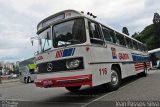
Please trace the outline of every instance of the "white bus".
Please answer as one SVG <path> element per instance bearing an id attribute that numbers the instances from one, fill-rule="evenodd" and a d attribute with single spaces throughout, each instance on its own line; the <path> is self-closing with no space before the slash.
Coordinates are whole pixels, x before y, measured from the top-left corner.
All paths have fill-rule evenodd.
<path id="1" fill-rule="evenodd" d="M 65 10 L 48 17 L 40 22 L 37 27 L 37 31 L 38 37 L 34 38 L 37 38 L 39 42 L 39 51 L 36 56 L 36 62 L 38 74 L 35 83 L 37 87 L 42 87 L 46 88 L 55 87 L 64 87 L 68 90 L 72 92 L 78 91 L 82 86 L 86 85 L 91 87 L 99 85 L 108 83 L 109 89 L 115 90 L 119 88 L 122 79 L 132 75 L 141 74 L 139 75 L 146 76 L 147 74 L 147 70 L 150 68 L 149 57 L 146 47 L 142 43 L 126 35 L 121 33 L 110 27 L 102 24 L 92 18 L 92 13 L 87 13 L 91 16 L 86 15 L 82 12 L 80 12 L 73 10 Z"/>
<path id="2" fill-rule="evenodd" d="M 156 48 L 158 49 L 154 49 L 147 52 L 151 55 L 150 56 L 152 64 L 152 67 L 155 68 L 160 69 L 160 48 Z"/>

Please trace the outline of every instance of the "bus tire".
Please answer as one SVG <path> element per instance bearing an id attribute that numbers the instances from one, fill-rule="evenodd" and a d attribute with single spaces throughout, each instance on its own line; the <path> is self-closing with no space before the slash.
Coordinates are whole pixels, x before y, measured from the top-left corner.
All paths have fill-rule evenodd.
<path id="1" fill-rule="evenodd" d="M 112 67 L 111 72 L 111 82 L 110 82 L 107 84 L 110 91 L 112 91 L 116 90 L 120 87 L 121 81 L 121 77 L 120 70 L 116 67 Z"/>
<path id="2" fill-rule="evenodd" d="M 70 87 L 65 87 L 68 91 L 73 92 L 78 92 L 81 87 L 82 86 L 72 86 Z"/>
<path id="3" fill-rule="evenodd" d="M 145 62 L 144 64 L 144 71 L 138 74 L 140 77 L 146 77 L 147 75 L 147 70 L 148 72 L 147 67 Z"/>

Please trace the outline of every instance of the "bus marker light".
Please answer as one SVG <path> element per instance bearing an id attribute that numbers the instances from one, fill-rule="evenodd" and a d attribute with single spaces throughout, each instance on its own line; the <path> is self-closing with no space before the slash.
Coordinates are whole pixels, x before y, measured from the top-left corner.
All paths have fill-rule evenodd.
<path id="1" fill-rule="evenodd" d="M 90 48 L 88 47 L 86 47 L 86 51 L 88 52 Z"/>
<path id="2" fill-rule="evenodd" d="M 43 56 L 38 56 L 36 59 L 36 61 L 41 60 L 43 60 Z"/>
<path id="3" fill-rule="evenodd" d="M 85 14 L 83 13 L 85 12 L 81 11 L 82 14 Z"/>

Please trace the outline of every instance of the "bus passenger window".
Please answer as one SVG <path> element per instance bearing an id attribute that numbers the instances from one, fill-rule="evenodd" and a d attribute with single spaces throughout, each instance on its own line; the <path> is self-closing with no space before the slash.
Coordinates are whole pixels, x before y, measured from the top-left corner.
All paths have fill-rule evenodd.
<path id="1" fill-rule="evenodd" d="M 143 44 L 141 44 L 141 51 L 144 51 L 143 46 Z"/>
<path id="2" fill-rule="evenodd" d="M 91 22 L 89 22 L 89 30 L 90 38 L 93 38 L 102 39 L 99 29 L 99 28 L 98 24 Z"/>
<path id="3" fill-rule="evenodd" d="M 140 45 L 142 44 L 138 43 L 137 42 L 138 50 L 142 50 L 141 49 Z"/>
<path id="4" fill-rule="evenodd" d="M 146 49 L 145 45 L 142 45 L 143 50 L 145 53 Z"/>
<path id="5" fill-rule="evenodd" d="M 146 46 L 144 46 L 145 53 L 146 52 L 148 52 L 148 50 Z"/>
<path id="6" fill-rule="evenodd" d="M 119 45 L 126 46 L 125 39 L 123 35 L 117 33 L 116 35 L 117 39 L 117 42 Z"/>
<path id="7" fill-rule="evenodd" d="M 96 44 L 103 45 L 104 44 L 104 40 L 103 39 L 100 32 L 100 28 L 99 25 L 93 22 L 90 22 L 88 23 L 89 27 L 89 31 L 90 39 L 91 43 Z"/>
<path id="8" fill-rule="evenodd" d="M 132 42 L 130 38 L 126 38 L 126 40 L 128 48 L 133 48 L 133 46 Z"/>
<path id="9" fill-rule="evenodd" d="M 135 41 L 133 41 L 133 45 L 134 49 L 136 49 L 137 51 L 138 47 L 137 42 Z"/>
<path id="10" fill-rule="evenodd" d="M 142 44 L 138 44 L 138 46 L 139 50 L 144 51 L 143 48 Z"/>
<path id="11" fill-rule="evenodd" d="M 111 39 L 110 35 L 109 30 L 103 27 L 102 26 L 102 31 L 104 35 L 104 37 L 106 41 L 110 41 L 111 43 Z"/>
<path id="12" fill-rule="evenodd" d="M 111 42 L 116 43 L 116 40 L 114 31 L 112 31 L 110 30 Z"/>

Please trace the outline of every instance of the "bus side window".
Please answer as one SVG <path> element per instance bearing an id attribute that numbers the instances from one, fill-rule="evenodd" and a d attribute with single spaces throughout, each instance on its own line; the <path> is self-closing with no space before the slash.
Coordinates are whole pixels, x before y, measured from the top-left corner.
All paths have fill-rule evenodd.
<path id="1" fill-rule="evenodd" d="M 145 52 L 145 46 L 143 45 L 142 44 L 143 52 Z"/>
<path id="2" fill-rule="evenodd" d="M 143 47 L 143 51 L 146 52 L 146 48 L 144 44 Z"/>
<path id="3" fill-rule="evenodd" d="M 131 39 L 126 37 L 126 40 L 128 48 L 133 48 L 132 42 Z"/>
<path id="4" fill-rule="evenodd" d="M 116 40 L 114 31 L 110 30 L 111 42 L 116 43 Z"/>
<path id="5" fill-rule="evenodd" d="M 145 52 L 148 52 L 148 50 L 146 46 L 145 47 Z"/>
<path id="6" fill-rule="evenodd" d="M 143 51 L 145 51 L 143 49 L 143 45 L 141 43 L 140 46 L 140 50 Z"/>
<path id="7" fill-rule="evenodd" d="M 95 38 L 102 39 L 99 29 L 99 28 L 98 24 L 97 24 L 93 22 L 89 22 L 89 30 L 90 36 L 91 38 Z"/>
<path id="8" fill-rule="evenodd" d="M 117 36 L 117 32 L 116 35 L 116 44 L 120 45 L 120 41 L 118 37 Z"/>
<path id="9" fill-rule="evenodd" d="M 90 21 L 88 22 L 89 28 L 89 32 L 91 43 L 103 45 L 104 42 L 102 36 L 100 32 L 100 28 L 98 24 Z"/>
<path id="10" fill-rule="evenodd" d="M 141 50 L 141 44 L 137 42 L 138 48 L 138 50 Z"/>
<path id="11" fill-rule="evenodd" d="M 119 45 L 126 46 L 125 40 L 124 36 L 118 33 L 116 33 L 117 41 Z"/>
<path id="12" fill-rule="evenodd" d="M 133 45 L 134 49 L 138 50 L 136 49 L 138 49 L 138 45 L 136 41 L 133 41 Z"/>
<path id="13" fill-rule="evenodd" d="M 102 26 L 102 30 L 104 37 L 106 41 L 110 41 L 111 43 L 111 39 L 110 35 L 109 30 L 103 27 Z"/>

